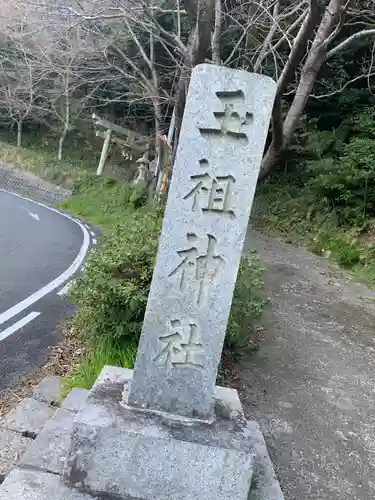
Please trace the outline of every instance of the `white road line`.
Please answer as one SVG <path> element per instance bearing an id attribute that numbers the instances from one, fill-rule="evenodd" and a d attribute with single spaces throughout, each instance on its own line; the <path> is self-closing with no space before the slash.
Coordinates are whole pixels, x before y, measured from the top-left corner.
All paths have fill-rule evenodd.
<path id="1" fill-rule="evenodd" d="M 98 239 L 94 238 L 92 240 L 93 245 L 96 245 L 97 244 L 97 240 Z"/>
<path id="2" fill-rule="evenodd" d="M 0 325 L 17 315 L 30 306 L 69 280 L 72 275 L 77 271 L 83 262 L 90 245 L 90 236 L 84 225 L 80 222 L 67 214 L 61 212 L 56 209 L 14 193 L 11 193 L 3 189 L 0 189 L 2 191 L 28 201 L 36 204 L 44 208 L 54 212 L 76 223 L 81 229 L 84 236 L 82 245 L 78 254 L 69 268 L 65 270 L 62 274 L 36 292 L 14 306 L 0 314 Z"/>
<path id="3" fill-rule="evenodd" d="M 3 340 L 11 335 L 17 331 L 21 328 L 29 323 L 34 319 L 42 313 L 39 312 L 31 312 L 31 313 L 1 332 L 0 333 L 0 341 Z"/>
<path id="4" fill-rule="evenodd" d="M 62 296 L 66 295 L 73 284 L 74 282 L 74 280 L 71 280 L 73 281 L 69 281 L 57 294 L 61 296 Z"/>
<path id="5" fill-rule="evenodd" d="M 94 231 L 90 230 L 90 234 L 95 237 L 96 235 Z"/>
<path id="6" fill-rule="evenodd" d="M 35 220 L 40 221 L 40 218 L 38 214 L 31 212 L 27 209 L 24 207 L 20 207 L 23 208 L 26 212 L 27 210 L 28 215 L 35 219 Z"/>

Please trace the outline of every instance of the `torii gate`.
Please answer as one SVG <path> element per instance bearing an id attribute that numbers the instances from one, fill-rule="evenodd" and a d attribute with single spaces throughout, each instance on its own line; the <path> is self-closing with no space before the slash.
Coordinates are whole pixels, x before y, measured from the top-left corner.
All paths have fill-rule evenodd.
<path id="1" fill-rule="evenodd" d="M 139 133 L 118 125 L 100 117 L 94 114 L 92 116 L 96 129 L 96 136 L 104 139 L 103 146 L 99 163 L 97 170 L 97 175 L 102 175 L 108 154 L 109 146 L 111 142 L 116 144 L 123 148 L 130 149 L 143 155 L 149 151 L 150 147 L 150 138 Z M 122 138 L 114 135 L 115 134 L 122 136 Z"/>

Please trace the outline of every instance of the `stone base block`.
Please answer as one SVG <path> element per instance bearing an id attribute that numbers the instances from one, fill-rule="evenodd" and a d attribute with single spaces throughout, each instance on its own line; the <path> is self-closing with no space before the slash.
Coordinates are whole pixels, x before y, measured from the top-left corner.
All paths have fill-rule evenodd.
<path id="1" fill-rule="evenodd" d="M 74 412 L 78 412 L 85 404 L 89 394 L 88 390 L 80 388 L 73 388 L 72 390 L 64 400 L 61 405 L 61 408 L 67 410 Z"/>
<path id="2" fill-rule="evenodd" d="M 20 466 L 30 467 L 28 468 L 38 469 L 57 474 L 61 474 L 70 448 L 70 439 L 73 427 L 73 422 L 75 414 L 65 409 L 59 409 L 53 418 L 49 420 L 34 442 L 33 440 L 20 462 Z"/>
<path id="3" fill-rule="evenodd" d="M 55 376 L 48 376 L 43 379 L 36 387 L 33 392 L 33 398 L 40 401 L 50 404 L 58 405 L 62 401 L 61 392 L 62 389 L 61 384 L 61 377 Z"/>
<path id="4" fill-rule="evenodd" d="M 105 376 L 101 376 L 93 388 L 85 406 L 77 415 L 71 441 L 71 447 L 65 471 L 66 482 L 92 494 L 115 494 L 120 499 L 135 498 L 145 500 L 244 500 L 282 500 L 283 498 L 263 441 L 259 439 L 259 428 L 245 422 L 236 391 L 218 388 L 216 392 L 216 418 L 213 422 L 185 419 L 181 417 L 131 408 L 126 405 L 127 386 L 122 396 L 124 381 L 129 382 L 131 372 L 116 373 L 112 381 L 107 368 Z"/>
<path id="5" fill-rule="evenodd" d="M 19 433 L 12 431 L 0 429 L 0 483 L 18 462 L 25 451 L 33 442 L 30 438 L 25 438 Z"/>
<path id="6" fill-rule="evenodd" d="M 92 496 L 86 493 L 82 493 L 76 490 L 70 488 L 65 485 L 58 476 L 42 472 L 23 469 L 14 469 L 4 482 L 0 487 L 0 500 L 94 500 Z M 104 500 L 111 500 L 111 497 L 108 497 Z"/>
<path id="7" fill-rule="evenodd" d="M 56 409 L 45 403 L 31 398 L 27 398 L 22 401 L 2 419 L 0 421 L 0 428 L 16 431 L 31 437 L 36 437 L 43 428 L 47 421 L 54 415 Z"/>

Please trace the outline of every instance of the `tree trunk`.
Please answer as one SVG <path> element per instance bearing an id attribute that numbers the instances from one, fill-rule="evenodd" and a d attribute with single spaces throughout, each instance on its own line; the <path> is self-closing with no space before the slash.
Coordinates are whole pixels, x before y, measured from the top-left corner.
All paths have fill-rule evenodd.
<path id="1" fill-rule="evenodd" d="M 190 80 L 191 69 L 200 63 L 204 62 L 211 45 L 211 37 L 215 16 L 215 0 L 184 0 L 184 5 L 191 22 L 195 22 L 195 27 L 190 36 L 188 46 L 188 56 L 185 60 L 182 66 L 176 93 L 175 116 L 176 121 L 175 128 L 175 140 L 173 154 L 174 159 L 178 143 L 186 99 L 188 85 Z"/>
<path id="2" fill-rule="evenodd" d="M 63 153 L 63 148 L 66 137 L 68 132 L 68 128 L 64 126 L 64 130 L 61 136 L 60 135 L 58 150 L 58 160 L 61 161 L 62 161 Z"/>
<path id="3" fill-rule="evenodd" d="M 215 16 L 214 31 L 212 37 L 212 60 L 214 64 L 221 65 L 221 35 L 222 13 L 222 0 L 215 0 Z"/>
<path id="4" fill-rule="evenodd" d="M 181 67 L 180 74 L 176 93 L 175 114 L 175 139 L 173 149 L 173 162 L 175 157 L 177 149 L 179 138 L 182 122 L 186 100 L 187 89 L 190 78 L 190 68 Z"/>
<path id="5" fill-rule="evenodd" d="M 150 203 L 153 201 L 155 192 L 157 186 L 157 182 L 159 173 L 160 165 L 162 154 L 162 143 L 163 126 L 162 109 L 160 99 L 157 91 L 154 98 L 153 97 L 153 102 L 155 121 L 155 130 L 156 134 L 155 141 L 155 149 L 157 165 L 157 168 L 152 177 L 149 183 L 148 190 L 148 202 Z M 154 78 L 154 83 L 157 84 L 157 83 Z"/>
<path id="6" fill-rule="evenodd" d="M 59 140 L 58 156 L 58 160 L 62 162 L 63 149 L 64 143 L 70 128 L 70 114 L 69 87 L 69 83 L 70 73 L 68 72 L 65 79 L 63 77 L 63 82 L 65 90 L 65 109 L 64 126 L 62 134 Z"/>
<path id="7" fill-rule="evenodd" d="M 19 149 L 22 145 L 22 138 L 23 124 L 23 120 L 21 120 L 17 122 L 17 146 Z"/>
<path id="8" fill-rule="evenodd" d="M 264 157 L 262 162 L 259 180 L 263 180 L 279 162 L 284 149 L 291 141 L 293 134 L 304 111 L 319 72 L 327 57 L 327 45 L 326 41 L 333 32 L 337 24 L 342 13 L 342 8 L 346 0 L 331 0 L 329 4 L 326 8 L 309 52 L 301 72 L 300 80 L 292 103 L 286 116 L 283 125 L 283 145 L 280 147 L 280 138 L 273 138 L 273 139 Z"/>

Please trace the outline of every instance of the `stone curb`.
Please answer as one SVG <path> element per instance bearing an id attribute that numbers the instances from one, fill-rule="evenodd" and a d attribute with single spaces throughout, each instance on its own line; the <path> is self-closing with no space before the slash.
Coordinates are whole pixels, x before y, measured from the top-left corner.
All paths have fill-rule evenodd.
<path id="1" fill-rule="evenodd" d="M 18 168 L 0 164 L 0 188 L 5 190 L 43 203 L 52 204 L 62 202 L 70 198 L 71 192 L 68 190 L 40 179 L 35 175 Z"/>

